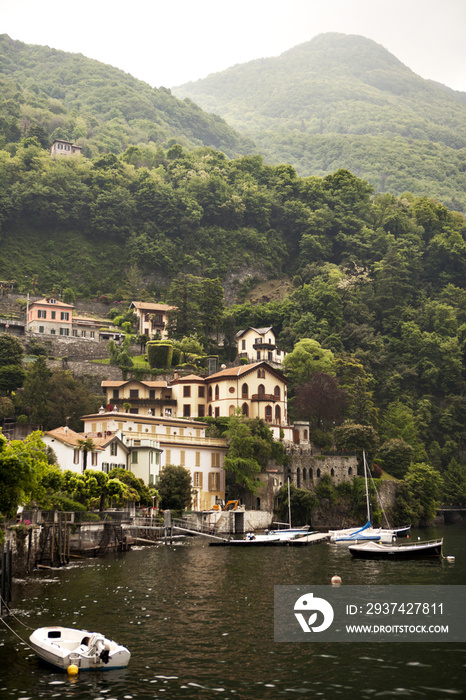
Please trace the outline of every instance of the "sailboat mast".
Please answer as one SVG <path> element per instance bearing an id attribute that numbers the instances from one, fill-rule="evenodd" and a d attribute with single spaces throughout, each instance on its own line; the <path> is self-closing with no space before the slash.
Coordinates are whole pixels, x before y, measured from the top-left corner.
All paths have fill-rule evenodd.
<path id="1" fill-rule="evenodd" d="M 290 530 L 292 526 L 291 519 L 291 508 L 290 489 L 290 480 L 288 476 L 288 507 L 289 523 Z"/>
<path id="2" fill-rule="evenodd" d="M 367 521 L 371 522 L 371 510 L 369 496 L 368 480 L 367 467 L 366 459 L 365 455 L 365 451 L 363 451 L 363 461 L 364 469 L 365 487 L 366 501 L 367 515 Z"/>

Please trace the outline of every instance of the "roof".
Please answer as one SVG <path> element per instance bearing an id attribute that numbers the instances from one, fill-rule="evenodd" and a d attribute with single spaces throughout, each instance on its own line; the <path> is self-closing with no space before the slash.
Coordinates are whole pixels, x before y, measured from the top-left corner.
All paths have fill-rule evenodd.
<path id="1" fill-rule="evenodd" d="M 78 433 L 67 427 L 62 426 L 52 430 L 44 432 L 44 435 L 47 435 L 59 441 L 72 447 L 76 447 L 80 446 L 80 441 L 86 440 L 87 435 L 83 433 Z M 97 441 L 91 438 L 95 445 L 98 450 L 103 449 L 97 443 Z"/>
<path id="2" fill-rule="evenodd" d="M 166 380 L 143 380 L 132 379 L 128 380 L 103 380 L 100 385 L 104 388 L 118 388 L 124 386 L 128 384 L 132 384 L 136 383 L 150 388 L 169 388 Z"/>
<path id="3" fill-rule="evenodd" d="M 59 300 L 52 296 L 52 297 L 42 299 L 30 302 L 29 308 L 37 304 L 43 304 L 52 305 L 56 307 L 60 306 L 61 307 L 65 307 L 69 309 L 74 309 L 74 305 L 65 303 Z M 49 299 L 56 299 L 53 303 Z"/>
<path id="4" fill-rule="evenodd" d="M 183 376 L 179 376 L 173 379 L 170 383 L 172 385 L 182 383 L 194 383 L 192 382 L 204 383 L 204 378 L 197 375 L 191 374 L 189 375 Z"/>
<path id="5" fill-rule="evenodd" d="M 167 311 L 174 310 L 178 307 L 162 303 L 158 303 L 142 302 L 132 301 L 130 306 L 142 311 Z"/>
<path id="6" fill-rule="evenodd" d="M 273 327 L 269 325 L 269 327 L 260 328 L 248 327 L 249 328 L 243 330 L 239 330 L 236 334 L 237 339 L 249 331 L 252 331 L 259 335 L 265 335 L 268 331 L 273 331 Z"/>
<path id="7" fill-rule="evenodd" d="M 220 379 L 238 379 L 253 371 L 258 367 L 262 366 L 272 374 L 281 379 L 284 383 L 288 383 L 288 379 L 280 372 L 272 367 L 265 361 L 262 361 L 251 364 L 241 365 L 222 370 L 219 372 L 208 376 L 205 381 L 216 381 Z"/>

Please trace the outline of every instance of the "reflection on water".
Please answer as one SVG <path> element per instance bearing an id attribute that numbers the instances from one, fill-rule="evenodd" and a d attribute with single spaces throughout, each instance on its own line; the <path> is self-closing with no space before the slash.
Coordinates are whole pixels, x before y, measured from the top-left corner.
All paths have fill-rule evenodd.
<path id="1" fill-rule="evenodd" d="M 465 584 L 466 572 L 464 549 L 466 530 L 462 525 L 420 533 L 423 538 L 445 535 L 445 554 L 455 554 L 457 562 L 374 562 L 352 559 L 345 546 L 319 545 L 301 548 L 210 548 L 203 539 L 167 547 L 142 548 L 111 558 L 84 561 L 59 571 L 35 574 L 15 586 L 14 607 L 20 620 L 33 628 L 56 623 L 101 631 L 129 647 L 133 655 L 129 667 L 124 670 L 82 673 L 73 680 L 40 664 L 30 650 L 4 629 L 0 629 L 0 698 L 71 698 L 211 698 L 215 696 L 251 699 L 284 697 L 349 698 L 403 697 L 424 698 L 461 697 L 465 685 L 466 645 L 440 644 L 332 644 L 316 643 L 278 644 L 273 641 L 273 586 L 288 584 L 327 584 L 336 572 L 346 584 Z M 14 629 L 25 636 L 25 631 L 13 620 Z"/>

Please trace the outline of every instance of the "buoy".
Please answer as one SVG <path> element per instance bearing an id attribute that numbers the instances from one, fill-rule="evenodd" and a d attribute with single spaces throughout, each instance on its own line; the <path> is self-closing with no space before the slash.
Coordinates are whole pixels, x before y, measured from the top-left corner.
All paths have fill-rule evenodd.
<path id="1" fill-rule="evenodd" d="M 337 586 L 341 585 L 342 581 L 340 576 L 338 575 L 334 575 L 331 580 L 332 587 L 333 586 Z"/>
<path id="2" fill-rule="evenodd" d="M 449 554 L 446 558 L 449 563 L 454 563 L 455 561 L 455 556 L 450 555 Z"/>
<path id="3" fill-rule="evenodd" d="M 70 666 L 68 666 L 67 671 L 68 675 L 72 676 L 76 676 L 79 672 L 79 670 L 78 666 L 74 664 L 70 664 Z"/>

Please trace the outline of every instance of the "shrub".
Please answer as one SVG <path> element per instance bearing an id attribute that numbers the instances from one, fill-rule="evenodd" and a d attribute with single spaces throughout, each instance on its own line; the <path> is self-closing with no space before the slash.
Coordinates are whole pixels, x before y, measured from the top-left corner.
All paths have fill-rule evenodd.
<path id="1" fill-rule="evenodd" d="M 161 367 L 168 368 L 172 367 L 173 351 L 173 346 L 171 343 L 164 341 L 150 341 L 146 346 L 146 350 L 149 364 L 151 368 Z"/>

